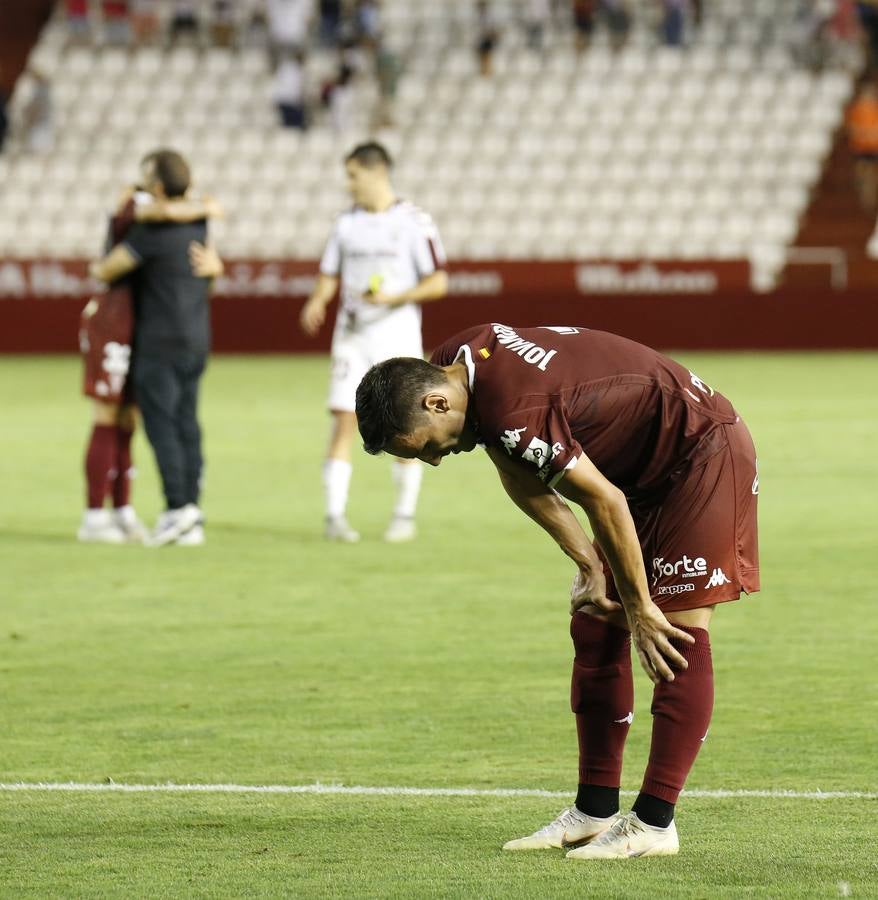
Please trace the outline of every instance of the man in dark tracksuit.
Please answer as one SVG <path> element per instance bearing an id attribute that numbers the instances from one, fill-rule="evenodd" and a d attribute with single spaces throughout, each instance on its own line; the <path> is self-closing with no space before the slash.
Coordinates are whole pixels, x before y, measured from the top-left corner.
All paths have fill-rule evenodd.
<path id="1" fill-rule="evenodd" d="M 207 247 L 207 223 L 203 220 L 189 223 L 135 224 L 106 258 L 92 267 L 92 274 L 103 280 L 113 280 L 125 272 L 132 272 L 135 303 L 135 333 L 132 370 L 134 389 L 148 438 L 154 450 L 164 490 L 166 507 L 152 536 L 152 545 L 204 543 L 202 516 L 198 505 L 203 462 L 197 406 L 200 379 L 205 369 L 210 342 L 209 299 L 210 279 L 221 273 L 222 265 L 215 253 Z M 174 151 L 162 150 L 149 154 L 143 162 L 144 187 L 159 198 L 183 197 L 190 186 L 188 163 Z"/>

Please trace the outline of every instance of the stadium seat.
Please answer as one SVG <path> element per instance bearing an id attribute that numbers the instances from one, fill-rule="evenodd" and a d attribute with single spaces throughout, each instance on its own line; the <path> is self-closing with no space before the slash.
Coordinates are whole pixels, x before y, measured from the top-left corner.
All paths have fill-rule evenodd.
<path id="1" fill-rule="evenodd" d="M 745 253 L 753 241 L 777 248 L 792 239 L 854 85 L 848 70 L 829 70 L 817 74 L 796 68 L 776 20 L 794 14 L 796 4 L 754 6 L 741 0 L 719 0 L 686 51 L 655 47 L 650 24 L 637 20 L 625 50 L 614 54 L 602 30 L 586 54 L 575 54 L 570 34 L 550 28 L 543 57 L 527 49 L 520 29 L 504 24 L 492 78 L 480 78 L 470 36 L 475 30 L 473 3 L 384 0 L 382 13 L 386 36 L 407 61 L 395 104 L 396 128 L 381 135 L 393 145 L 399 189 L 439 219 L 454 256 L 488 257 L 643 254 L 649 257 Z M 147 148 L 168 142 L 191 153 L 197 185 L 211 189 L 233 213 L 217 233 L 226 254 L 319 254 L 332 214 L 346 204 L 340 160 L 351 142 L 365 136 L 378 93 L 365 74 L 354 79 L 352 131 L 338 135 L 325 115 L 306 133 L 278 128 L 271 102 L 268 56 L 261 48 L 219 49 L 139 47 L 133 50 L 66 48 L 62 23 L 53 19 L 32 53 L 52 73 L 58 130 L 51 158 L 27 158 L 13 138 L 9 159 L 0 159 L 0 197 L 5 219 L 23 227 L 0 229 L 0 245 L 8 249 L 82 246 L 104 204 L 109 206 Z M 307 61 L 307 76 L 315 88 L 333 75 L 338 62 L 331 52 L 316 48 Z M 37 217 L 58 208 L 55 196 L 74 197 L 70 229 L 53 234 Z M 16 115 L 27 98 L 17 89 L 9 106 Z"/>

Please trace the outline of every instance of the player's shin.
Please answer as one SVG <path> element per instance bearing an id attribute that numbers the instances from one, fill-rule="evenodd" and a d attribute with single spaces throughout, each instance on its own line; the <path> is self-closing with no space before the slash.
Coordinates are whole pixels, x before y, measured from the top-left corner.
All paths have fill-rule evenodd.
<path id="1" fill-rule="evenodd" d="M 116 446 L 116 454 L 113 468 L 114 474 L 112 485 L 112 496 L 114 508 L 118 509 L 129 505 L 132 475 L 133 473 L 131 451 L 132 431 L 117 425 L 115 430 Z"/>
<path id="2" fill-rule="evenodd" d="M 116 443 L 115 426 L 97 424 L 93 427 L 85 458 L 85 471 L 87 486 L 87 505 L 89 509 L 99 509 L 103 507 L 110 482 L 110 473 L 114 466 L 116 454 Z"/>
<path id="3" fill-rule="evenodd" d="M 672 821 L 676 802 L 707 734 L 713 708 L 714 684 L 709 633 L 705 629 L 678 625 L 696 639 L 694 644 L 674 643 L 688 662 L 688 669 L 676 671 L 674 682 L 662 681 L 655 687 L 652 706 L 653 726 L 649 760 L 641 790 L 633 809 L 640 819 L 650 825 L 665 827 Z"/>
<path id="4" fill-rule="evenodd" d="M 627 631 L 600 621 L 584 613 L 575 613 L 571 622 L 571 636 L 574 642 L 575 654 L 571 693 L 571 706 L 576 716 L 579 747 L 579 788 L 577 793 L 576 808 L 592 817 L 605 818 L 614 815 L 619 810 L 619 794 L 624 746 L 633 716 L 633 682 L 630 653 L 630 636 Z"/>

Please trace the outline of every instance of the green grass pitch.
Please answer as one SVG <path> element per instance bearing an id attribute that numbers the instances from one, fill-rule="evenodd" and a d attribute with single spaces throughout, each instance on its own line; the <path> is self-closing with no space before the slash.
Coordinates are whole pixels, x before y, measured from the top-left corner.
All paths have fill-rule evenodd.
<path id="1" fill-rule="evenodd" d="M 2 430 L 0 521 L 0 782 L 307 784 L 574 790 L 577 746 L 567 698 L 571 655 L 566 611 L 571 565 L 506 499 L 483 453 L 450 460 L 425 477 L 418 542 L 390 547 L 379 541 L 393 502 L 388 460 L 356 456 L 350 517 L 365 539 L 354 547 L 327 546 L 321 539 L 320 462 L 326 439 L 325 358 L 215 358 L 206 378 L 202 417 L 206 432 L 208 544 L 203 548 L 82 547 L 73 540 L 82 498 L 81 458 L 89 417 L 74 357 L 0 359 Z M 502 854 L 500 844 L 544 824 L 570 801 L 560 798 L 14 792 L 0 789 L 0 897 L 125 896 L 552 897 L 878 897 L 876 648 L 878 644 L 878 355 L 677 354 L 705 380 L 730 396 L 753 430 L 760 456 L 762 593 L 719 609 L 712 631 L 718 690 L 713 725 L 688 786 L 702 789 L 872 792 L 874 798 L 683 797 L 678 810 L 681 856 L 624 863 L 571 863 L 559 852 Z M 625 790 L 638 788 L 650 727 L 648 682 L 638 673 L 636 715 L 626 755 Z M 135 505 L 150 522 L 160 509 L 153 458 L 139 435 Z"/>

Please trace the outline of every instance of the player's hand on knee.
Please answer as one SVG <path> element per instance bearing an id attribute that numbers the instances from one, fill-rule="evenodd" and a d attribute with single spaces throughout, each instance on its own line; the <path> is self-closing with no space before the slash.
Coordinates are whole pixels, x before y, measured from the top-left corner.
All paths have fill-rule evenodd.
<path id="1" fill-rule="evenodd" d="M 577 610 L 571 610 L 571 614 L 585 614 L 607 624 L 623 630 L 628 631 L 629 627 L 627 617 L 621 604 L 614 604 L 615 608 L 609 611 L 590 603 L 582 604 Z"/>
<path id="2" fill-rule="evenodd" d="M 571 615 L 583 607 L 588 606 L 589 610 L 584 610 L 593 615 L 597 614 L 608 615 L 622 610 L 622 606 L 606 597 L 606 579 L 601 568 L 586 569 L 579 568 L 572 584 L 570 596 L 570 611 Z"/>
<path id="3" fill-rule="evenodd" d="M 670 623 L 656 605 L 651 602 L 647 605 L 634 611 L 629 611 L 628 618 L 633 642 L 642 666 L 652 681 L 657 684 L 661 681 L 674 681 L 673 668 L 686 669 L 689 665 L 680 652 L 672 645 L 671 640 L 694 644 L 693 636 Z"/>

